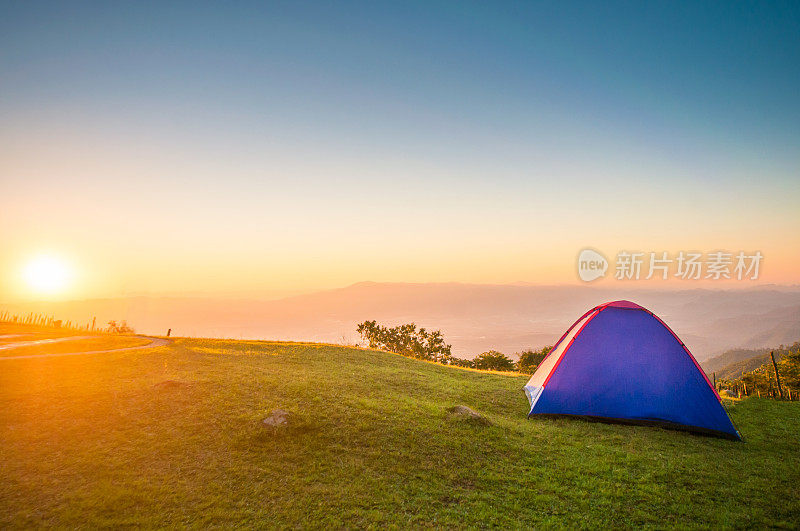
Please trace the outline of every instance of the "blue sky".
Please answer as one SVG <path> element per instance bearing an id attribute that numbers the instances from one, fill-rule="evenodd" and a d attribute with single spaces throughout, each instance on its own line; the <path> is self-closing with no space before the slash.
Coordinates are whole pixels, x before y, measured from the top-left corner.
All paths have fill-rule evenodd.
<path id="1" fill-rule="evenodd" d="M 37 241 L 87 252 L 112 238 L 79 234 L 88 223 L 123 233 L 135 249 L 163 240 L 169 247 L 184 241 L 190 249 L 172 265 L 208 258 L 195 230 L 239 260 L 270 261 L 251 242 L 297 255 L 309 283 L 322 286 L 367 279 L 492 281 L 568 279 L 553 272 L 583 245 L 679 249 L 706 246 L 776 249 L 784 261 L 797 256 L 798 200 L 800 196 L 800 4 L 793 2 L 733 3 L 697 2 L 474 3 L 470 2 L 65 3 L 5 2 L 0 9 L 0 133 L 6 222 L 27 228 L 8 242 L 20 254 Z M 491 275 L 481 257 L 484 250 L 511 261 L 545 253 L 552 262 L 541 270 L 517 267 Z M 158 269 L 124 273 L 126 289 L 162 289 Z M 259 287 L 302 284 L 288 272 L 299 267 L 287 261 L 271 280 L 259 279 Z M 321 260 L 341 264 L 334 274 L 307 265 Z M 54 203 L 42 199 L 43 190 L 55 191 L 63 201 Z M 787 262 L 777 280 L 796 281 Z M 427 253 L 431 260 L 399 261 L 402 256 Z M 364 257 L 357 267 L 342 256 L 346 252 Z M 170 205 L 151 203 L 154 195 L 171 197 Z M 563 220 L 546 230 L 542 217 Z M 200 279 L 225 276 L 211 268 Z M 594 224 L 597 211 L 614 213 Z M 766 210 L 776 219 L 753 219 Z M 402 252 L 383 244 L 393 238 Z M 164 226 L 177 236 L 163 238 Z M 132 229 L 131 218 L 145 217 Z"/>

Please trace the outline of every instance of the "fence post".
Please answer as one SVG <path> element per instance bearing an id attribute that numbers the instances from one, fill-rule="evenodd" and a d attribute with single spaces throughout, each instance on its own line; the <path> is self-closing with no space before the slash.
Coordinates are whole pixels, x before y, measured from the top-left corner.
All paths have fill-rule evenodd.
<path id="1" fill-rule="evenodd" d="M 772 352 L 770 353 L 775 372 L 778 391 L 781 399 L 783 399 L 783 391 L 782 391 L 778 368 L 774 355 L 774 351 L 770 351 Z"/>

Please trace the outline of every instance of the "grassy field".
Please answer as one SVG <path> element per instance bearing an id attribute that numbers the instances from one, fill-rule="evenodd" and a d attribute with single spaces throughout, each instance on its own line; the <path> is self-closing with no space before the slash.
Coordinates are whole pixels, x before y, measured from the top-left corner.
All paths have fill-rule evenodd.
<path id="1" fill-rule="evenodd" d="M 502 527 L 563 526 L 797 527 L 800 516 L 800 404 L 750 399 L 731 405 L 730 414 L 747 440 L 745 444 L 653 428 L 589 423 L 577 420 L 526 420 L 527 402 L 521 388 L 527 377 L 455 369 L 382 353 L 342 347 L 309 344 L 177 339 L 173 345 L 151 349 L 90 356 L 3 361 L 0 372 L 0 527 L 194 526 L 323 527 L 403 526 Z M 287 431 L 272 432 L 259 423 L 275 407 L 296 412 L 299 420 Z M 486 415 L 491 426 L 450 417 L 446 409 L 461 403 Z"/>

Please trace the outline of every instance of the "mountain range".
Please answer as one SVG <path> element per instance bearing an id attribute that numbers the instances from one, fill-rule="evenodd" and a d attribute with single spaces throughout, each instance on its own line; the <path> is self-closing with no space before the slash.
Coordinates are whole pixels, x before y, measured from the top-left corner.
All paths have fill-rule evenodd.
<path id="1" fill-rule="evenodd" d="M 727 350 L 738 348 L 752 349 L 792 343 L 800 338 L 800 288 L 793 286 L 768 286 L 746 289 L 701 289 L 673 290 L 596 288 L 588 286 L 555 286 L 442 283 L 392 283 L 362 282 L 345 287 L 272 300 L 207 297 L 157 297 L 145 296 L 46 303 L 0 304 L 0 309 L 18 313 L 40 312 L 81 323 L 90 322 L 96 315 L 98 323 L 124 319 L 140 333 L 163 334 L 170 328 L 173 335 L 311 341 L 353 344 L 359 340 L 355 330 L 357 322 L 374 319 L 388 325 L 412 322 L 430 329 L 441 329 L 456 355 L 469 358 L 491 348 L 508 354 L 552 344 L 587 309 L 610 300 L 627 299 L 641 304 L 661 317 L 684 341 L 698 360 L 706 360 Z"/>

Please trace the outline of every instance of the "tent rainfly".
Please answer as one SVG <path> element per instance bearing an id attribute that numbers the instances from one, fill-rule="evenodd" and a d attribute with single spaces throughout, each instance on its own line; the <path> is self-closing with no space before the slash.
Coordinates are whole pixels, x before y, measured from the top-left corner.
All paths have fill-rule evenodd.
<path id="1" fill-rule="evenodd" d="M 614 301 L 592 308 L 570 327 L 539 366 L 524 389 L 530 403 L 529 417 L 546 416 L 575 416 L 594 420 L 653 425 L 740 440 L 741 436 L 724 410 L 720 397 L 695 359 L 677 335 L 658 317 L 646 309 L 629 301 Z"/>

